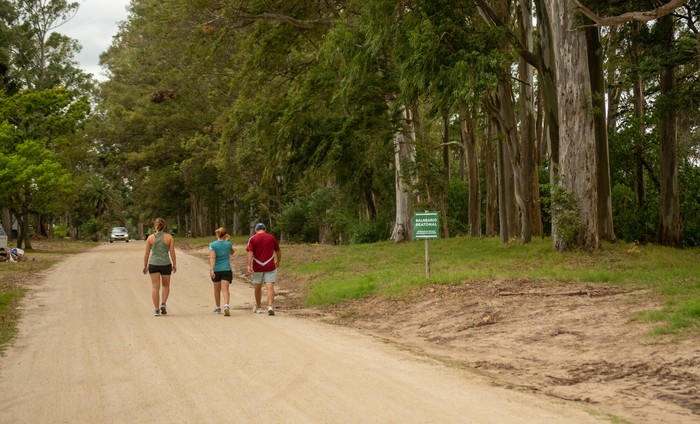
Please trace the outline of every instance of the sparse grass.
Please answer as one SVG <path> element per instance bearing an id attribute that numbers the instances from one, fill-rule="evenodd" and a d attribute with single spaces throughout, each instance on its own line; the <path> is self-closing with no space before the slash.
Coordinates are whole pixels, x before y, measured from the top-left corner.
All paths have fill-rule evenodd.
<path id="1" fill-rule="evenodd" d="M 452 238 L 430 241 L 430 278 L 426 279 L 425 270 L 424 241 L 395 245 L 389 241 L 366 245 L 326 246 L 329 259 L 316 260 L 312 263 L 291 263 L 292 270 L 310 278 L 312 286 L 306 302 L 308 306 L 325 306 L 352 299 L 360 299 L 374 295 L 389 297 L 402 296 L 413 288 L 428 284 L 455 284 L 472 280 L 517 280 L 522 279 L 563 283 L 587 283 L 651 289 L 666 305 L 660 310 L 642 314 L 639 318 L 659 323 L 658 332 L 699 331 L 700 327 L 700 249 L 681 250 L 650 245 L 643 246 L 625 243 L 606 244 L 599 251 L 557 253 L 552 246 L 551 239 L 537 239 L 528 244 L 516 242 L 504 245 L 495 239 Z"/>
<path id="2" fill-rule="evenodd" d="M 3 355 L 4 350 L 3 348 L 12 338 L 16 332 L 16 324 L 19 314 L 15 306 L 19 300 L 23 297 L 25 289 L 15 288 L 4 289 L 0 288 L 0 355 Z"/>

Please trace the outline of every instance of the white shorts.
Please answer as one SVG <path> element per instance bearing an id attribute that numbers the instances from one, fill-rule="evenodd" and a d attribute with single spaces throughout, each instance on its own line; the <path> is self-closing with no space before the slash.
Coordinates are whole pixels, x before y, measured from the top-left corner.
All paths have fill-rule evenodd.
<path id="1" fill-rule="evenodd" d="M 253 283 L 258 284 L 262 284 L 263 282 L 268 283 L 276 283 L 277 269 L 266 272 L 253 272 L 252 279 Z"/>

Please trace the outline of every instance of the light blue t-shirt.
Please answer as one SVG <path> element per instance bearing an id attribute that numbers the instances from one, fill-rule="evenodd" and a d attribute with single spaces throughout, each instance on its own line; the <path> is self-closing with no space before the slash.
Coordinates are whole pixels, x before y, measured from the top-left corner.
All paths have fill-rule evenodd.
<path id="1" fill-rule="evenodd" d="M 215 252 L 216 257 L 213 270 L 216 272 L 221 271 L 231 271 L 232 269 L 230 263 L 230 254 L 233 249 L 232 245 L 229 241 L 223 240 L 217 240 L 209 244 L 210 250 Z"/>

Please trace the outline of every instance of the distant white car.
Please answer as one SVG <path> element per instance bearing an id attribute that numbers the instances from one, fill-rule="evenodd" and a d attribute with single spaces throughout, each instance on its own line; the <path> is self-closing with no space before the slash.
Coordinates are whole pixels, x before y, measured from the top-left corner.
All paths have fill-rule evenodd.
<path id="1" fill-rule="evenodd" d="M 113 227 L 111 231 L 110 238 L 110 243 L 113 243 L 115 241 L 124 241 L 128 243 L 129 241 L 129 236 L 127 228 L 123 227 Z"/>
<path id="2" fill-rule="evenodd" d="M 7 247 L 8 239 L 7 233 L 5 231 L 1 224 L 0 225 L 0 249 L 3 249 Z"/>

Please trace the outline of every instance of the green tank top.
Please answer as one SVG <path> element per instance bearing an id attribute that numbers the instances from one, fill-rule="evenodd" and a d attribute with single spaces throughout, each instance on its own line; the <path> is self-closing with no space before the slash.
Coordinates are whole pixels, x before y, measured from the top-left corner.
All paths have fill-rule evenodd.
<path id="1" fill-rule="evenodd" d="M 157 232 L 155 235 L 155 241 L 151 247 L 151 254 L 149 260 L 149 264 L 158 266 L 167 265 L 171 264 L 169 253 L 170 246 L 163 241 L 165 233 L 161 232 Z"/>

